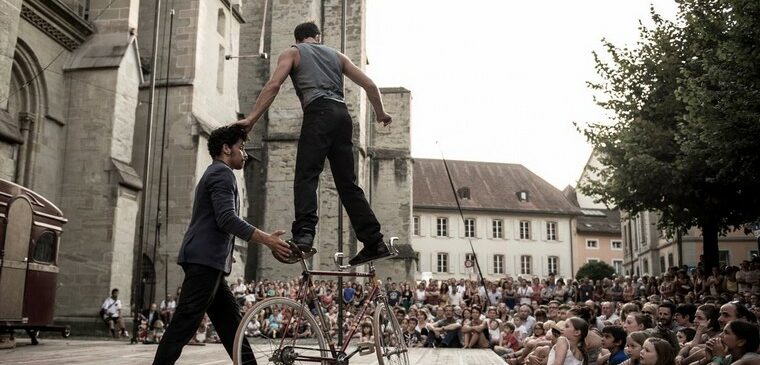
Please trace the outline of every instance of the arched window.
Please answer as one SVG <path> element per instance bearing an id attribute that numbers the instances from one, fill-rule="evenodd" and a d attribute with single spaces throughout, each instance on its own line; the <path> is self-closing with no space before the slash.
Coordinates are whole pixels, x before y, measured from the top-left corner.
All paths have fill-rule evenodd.
<path id="1" fill-rule="evenodd" d="M 44 231 L 35 241 L 33 255 L 33 261 L 45 263 L 54 263 L 56 257 L 57 235 L 52 231 Z"/>
<path id="2" fill-rule="evenodd" d="M 220 8 L 218 9 L 217 24 L 217 33 L 223 37 L 225 37 L 226 21 L 226 17 L 224 9 Z"/>

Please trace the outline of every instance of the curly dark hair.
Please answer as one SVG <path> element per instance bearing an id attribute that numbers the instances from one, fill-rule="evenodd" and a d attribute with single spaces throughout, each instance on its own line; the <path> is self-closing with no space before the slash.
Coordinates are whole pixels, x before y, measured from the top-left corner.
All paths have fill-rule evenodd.
<path id="1" fill-rule="evenodd" d="M 308 22 L 302 23 L 296 26 L 294 30 L 294 37 L 297 42 L 300 42 L 307 38 L 311 37 L 315 37 L 320 34 L 321 34 L 318 26 L 312 21 Z"/>
<path id="2" fill-rule="evenodd" d="M 231 125 L 218 128 L 212 131 L 208 139 L 208 151 L 212 158 L 218 157 L 222 152 L 223 145 L 233 146 L 236 143 L 241 140 L 245 142 L 248 138 L 247 134 L 243 127 L 239 125 Z"/>

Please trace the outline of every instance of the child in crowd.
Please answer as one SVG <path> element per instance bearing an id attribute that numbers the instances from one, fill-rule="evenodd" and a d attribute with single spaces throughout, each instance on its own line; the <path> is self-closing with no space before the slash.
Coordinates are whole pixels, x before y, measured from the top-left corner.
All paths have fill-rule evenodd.
<path id="1" fill-rule="evenodd" d="M 424 343 L 420 331 L 417 329 L 418 321 L 417 319 L 412 317 L 407 321 L 407 325 L 403 328 L 403 332 L 404 340 L 408 348 L 409 347 L 421 347 Z"/>
<path id="2" fill-rule="evenodd" d="M 609 351 L 609 354 L 601 357 L 604 364 L 613 365 L 618 365 L 630 358 L 625 354 L 626 338 L 626 332 L 621 326 L 607 326 L 602 329 L 603 338 L 602 339 L 602 347 Z"/>
<path id="3" fill-rule="evenodd" d="M 692 341 L 695 336 L 696 332 L 696 330 L 692 328 L 681 328 L 677 333 L 677 338 L 680 345 L 681 346 L 682 346 L 691 341 Z"/>
<path id="4" fill-rule="evenodd" d="M 628 355 L 629 359 L 623 362 L 622 365 L 639 365 L 640 361 L 640 354 L 643 348 L 643 345 L 647 338 L 646 332 L 642 331 L 631 332 L 627 337 L 625 351 L 626 355 Z"/>

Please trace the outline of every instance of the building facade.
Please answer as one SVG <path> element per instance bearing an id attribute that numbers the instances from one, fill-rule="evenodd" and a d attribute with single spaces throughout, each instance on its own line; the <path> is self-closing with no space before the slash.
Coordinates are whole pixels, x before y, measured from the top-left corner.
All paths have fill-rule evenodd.
<path id="1" fill-rule="evenodd" d="M 583 265 L 589 262 L 596 261 L 604 262 L 612 266 L 617 274 L 624 274 L 623 263 L 623 244 L 620 223 L 620 214 L 618 210 L 609 208 L 600 202 L 596 202 L 594 197 L 589 196 L 568 185 L 563 191 L 568 199 L 579 208 L 581 213 L 573 222 L 574 242 L 573 252 L 574 274 Z M 598 177 L 597 169 L 604 168 L 599 161 L 598 154 L 593 150 L 578 181 L 579 186 L 585 184 Z"/>
<path id="2" fill-rule="evenodd" d="M 693 268 L 698 266 L 703 250 L 701 231 L 697 228 L 690 229 L 681 238 L 668 236 L 661 230 L 657 229 L 658 215 L 652 212 L 644 212 L 634 216 L 627 216 L 623 211 L 622 218 L 624 257 L 624 265 L 627 275 L 639 276 L 646 275 L 660 275 L 665 272 L 671 267 L 685 265 Z M 739 266 L 742 261 L 751 260 L 753 256 L 758 254 L 756 239 L 751 235 L 747 235 L 741 230 L 734 230 L 719 237 L 719 266 Z"/>
<path id="3" fill-rule="evenodd" d="M 339 49 L 343 29 L 341 0 L 222 0 L 164 1 L 159 15 L 157 60 L 153 63 L 155 1 L 127 0 L 0 0 L 0 124 L 0 177 L 23 185 L 41 194 L 61 208 L 68 220 L 59 247 L 59 278 L 56 310 L 57 322 L 93 326 L 92 316 L 113 287 L 120 289 L 124 315 L 131 315 L 138 292 L 143 291 L 143 306 L 160 301 L 182 284 L 182 270 L 176 263 L 178 250 L 189 222 L 195 185 L 211 160 L 206 147 L 207 135 L 215 128 L 236 120 L 250 109 L 276 63 L 276 55 L 293 43 L 292 29 L 302 21 L 317 20 L 327 44 Z M 383 89 L 389 111 L 394 117 L 393 134 L 368 121 L 373 120 L 362 90 L 347 81 L 346 98 L 353 120 L 357 179 L 373 199 L 373 205 L 389 236 L 400 236 L 408 248 L 411 215 L 410 92 L 399 88 Z M 257 124 L 247 150 L 254 158 L 237 174 L 242 217 L 266 230 L 289 229 L 292 218 L 292 177 L 301 116 L 300 106 L 289 81 L 265 118 Z M 331 267 L 337 239 L 337 195 L 327 165 L 319 189 L 321 223 L 317 240 L 321 254 L 313 259 L 314 267 Z M 284 268 L 267 253 L 238 240 L 234 253 L 233 276 L 291 278 L 299 274 L 296 265 Z M 346 9 L 345 52 L 361 67 L 367 64 L 364 43 L 365 1 L 350 1 Z M 410 257 L 381 265 L 379 273 L 403 277 Z M 347 256 L 358 250 L 346 216 L 341 234 L 345 237 Z M 152 156 L 145 157 L 148 140 L 148 112 L 152 106 L 154 115 Z M 140 199 L 146 197 L 144 240 L 140 240 Z M 150 77 L 156 76 L 156 96 L 150 103 Z M 143 171 L 147 159 L 152 177 L 146 184 Z"/>
<path id="4" fill-rule="evenodd" d="M 476 278 L 478 267 L 485 278 L 496 279 L 507 276 L 545 277 L 554 272 L 560 277 L 571 277 L 573 266 L 571 248 L 573 217 L 581 213 L 557 189 L 521 165 L 465 161 L 447 161 L 462 209 L 462 219 L 442 160 L 414 159 L 414 206 L 412 222 L 413 248 L 419 257 L 418 278 L 429 277 L 438 279 L 457 278 Z"/>

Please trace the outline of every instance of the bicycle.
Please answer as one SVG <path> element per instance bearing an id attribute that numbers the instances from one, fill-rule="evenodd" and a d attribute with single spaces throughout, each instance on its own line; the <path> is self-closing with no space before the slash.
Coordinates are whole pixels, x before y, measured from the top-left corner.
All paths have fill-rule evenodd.
<path id="1" fill-rule="evenodd" d="M 351 265 L 339 265 L 339 259 L 343 257 L 343 252 L 338 252 L 333 256 L 338 271 L 309 270 L 304 259 L 300 261 L 303 269 L 296 300 L 283 297 L 276 297 L 265 299 L 257 303 L 245 313 L 237 330 L 233 350 L 233 362 L 237 365 L 254 363 L 251 359 L 243 359 L 244 350 L 252 349 L 256 364 L 273 363 L 279 365 L 289 365 L 310 362 L 318 362 L 324 364 L 347 365 L 350 359 L 357 354 L 362 355 L 376 354 L 379 364 L 408 365 L 408 352 L 398 320 L 388 303 L 380 281 L 376 279 L 376 274 L 373 262 L 368 263 L 368 272 L 350 272 Z M 350 327 L 342 345 L 337 347 L 331 329 L 330 321 L 326 316 L 312 283 L 312 276 L 353 277 L 366 277 L 372 284 L 371 290 L 354 325 Z M 356 349 L 350 353 L 346 353 L 356 332 L 367 317 L 372 320 L 374 335 L 374 343 L 358 343 Z M 398 254 L 394 243 L 399 239 L 393 236 L 388 244 L 393 256 Z M 261 326 L 264 320 L 273 322 L 273 326 Z M 367 311 L 373 303 L 377 304 L 372 314 Z"/>

